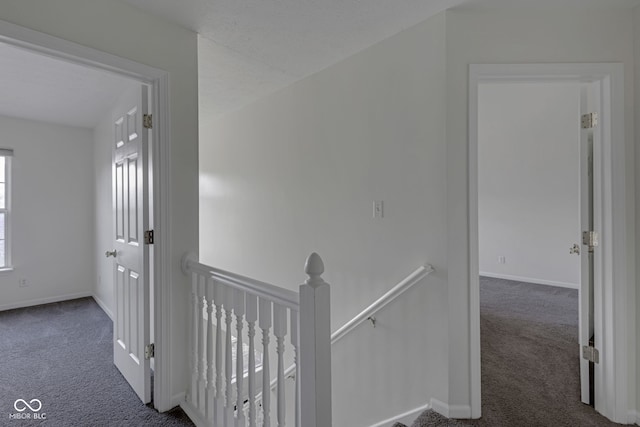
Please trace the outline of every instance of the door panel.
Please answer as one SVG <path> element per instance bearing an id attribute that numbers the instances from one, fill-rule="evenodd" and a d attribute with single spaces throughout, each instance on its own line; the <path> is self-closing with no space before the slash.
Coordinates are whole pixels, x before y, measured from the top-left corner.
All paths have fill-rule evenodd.
<path id="1" fill-rule="evenodd" d="M 143 235 L 148 223 L 148 187 L 146 171 L 148 163 L 148 130 L 142 126 L 143 115 L 147 108 L 147 92 L 144 86 L 125 96 L 120 108 L 121 114 L 114 118 L 113 179 L 114 244 L 116 252 L 114 266 L 116 305 L 116 323 L 114 327 L 114 363 L 144 403 L 149 403 L 151 398 L 150 381 L 150 361 L 144 358 L 145 346 L 150 343 L 149 332 L 149 284 L 148 279 L 149 251 L 144 242 Z"/>

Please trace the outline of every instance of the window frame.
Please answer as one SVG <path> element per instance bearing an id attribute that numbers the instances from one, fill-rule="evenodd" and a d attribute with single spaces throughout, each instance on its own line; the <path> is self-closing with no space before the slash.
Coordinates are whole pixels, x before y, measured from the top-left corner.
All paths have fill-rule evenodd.
<path id="1" fill-rule="evenodd" d="M 5 203 L 4 208 L 0 207 L 0 214 L 4 214 L 4 265 L 0 267 L 0 272 L 13 270 L 11 244 L 11 219 L 12 179 L 12 165 L 13 149 L 8 149 L 0 148 L 0 157 L 4 158 L 5 165 L 4 170 Z"/>

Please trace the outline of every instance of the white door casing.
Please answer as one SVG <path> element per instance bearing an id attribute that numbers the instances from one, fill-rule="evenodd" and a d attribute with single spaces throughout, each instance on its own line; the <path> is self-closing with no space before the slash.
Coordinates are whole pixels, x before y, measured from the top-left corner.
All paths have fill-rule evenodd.
<path id="1" fill-rule="evenodd" d="M 144 241 L 144 233 L 148 224 L 148 130 L 143 127 L 143 116 L 148 110 L 147 89 L 144 85 L 139 89 L 132 91 L 123 100 L 121 112 L 114 121 L 113 166 L 112 170 L 113 188 L 114 234 L 114 248 L 116 252 L 114 261 L 115 313 L 113 337 L 114 363 L 143 402 L 147 404 L 151 400 L 150 377 L 150 361 L 145 358 L 145 347 L 149 342 L 150 331 L 149 324 L 149 250 Z"/>
<path id="2" fill-rule="evenodd" d="M 469 74 L 468 217 L 469 265 L 469 385 L 471 418 L 481 417 L 481 389 L 478 242 L 478 190 L 477 186 L 478 166 L 478 86 L 481 82 L 514 81 L 544 82 L 553 81 L 599 82 L 599 99 L 600 125 L 598 132 L 601 142 L 594 145 L 594 204 L 597 208 L 594 214 L 594 228 L 600 232 L 600 255 L 595 257 L 594 324 L 595 345 L 600 353 L 600 363 L 595 366 L 595 410 L 615 422 L 628 423 L 633 394 L 629 386 L 630 376 L 635 373 L 629 362 L 635 358 L 635 349 L 629 345 L 634 327 L 630 322 L 629 313 L 635 313 L 635 301 L 630 297 L 627 266 L 634 254 L 634 247 L 628 247 L 627 219 L 634 208 L 627 197 L 628 176 L 625 159 L 629 154 L 625 137 L 624 114 L 624 77 L 622 63 L 550 63 L 546 64 L 471 64 Z"/>
<path id="3" fill-rule="evenodd" d="M 171 184 L 170 175 L 171 153 L 171 114 L 169 108 L 169 72 L 109 53 L 5 21 L 0 20 L 0 41 L 23 49 L 80 65 L 86 67 L 111 72 L 149 85 L 151 89 L 155 131 L 152 141 L 154 155 L 152 169 L 156 172 L 153 176 L 154 208 L 152 212 L 156 238 L 153 255 L 158 262 L 153 263 L 155 290 L 153 297 L 155 306 L 161 308 L 154 311 L 155 343 L 154 406 L 160 411 L 166 411 L 178 405 L 183 398 L 182 394 L 173 395 L 171 363 L 172 336 L 170 332 L 170 310 L 172 306 L 171 279 L 173 270 L 171 261 Z"/>

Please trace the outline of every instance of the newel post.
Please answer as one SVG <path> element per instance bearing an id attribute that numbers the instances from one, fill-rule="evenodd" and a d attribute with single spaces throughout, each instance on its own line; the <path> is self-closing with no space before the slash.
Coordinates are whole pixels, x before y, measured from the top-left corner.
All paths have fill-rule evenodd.
<path id="1" fill-rule="evenodd" d="M 299 340 L 300 350 L 298 372 L 300 376 L 300 409 L 301 425 L 305 427 L 330 427 L 332 423 L 331 394 L 331 343 L 330 320 L 330 285 L 323 280 L 321 276 L 324 271 L 324 263 L 318 254 L 312 253 L 306 261 L 305 271 L 309 278 L 300 287 L 300 317 Z"/>

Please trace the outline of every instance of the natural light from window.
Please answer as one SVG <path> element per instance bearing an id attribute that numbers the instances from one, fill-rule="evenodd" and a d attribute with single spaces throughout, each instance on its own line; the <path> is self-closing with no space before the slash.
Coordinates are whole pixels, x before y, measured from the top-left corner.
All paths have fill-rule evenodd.
<path id="1" fill-rule="evenodd" d="M 10 268 L 9 232 L 9 228 L 10 182 L 10 161 L 13 153 L 12 150 L 0 149 L 0 269 Z"/>

